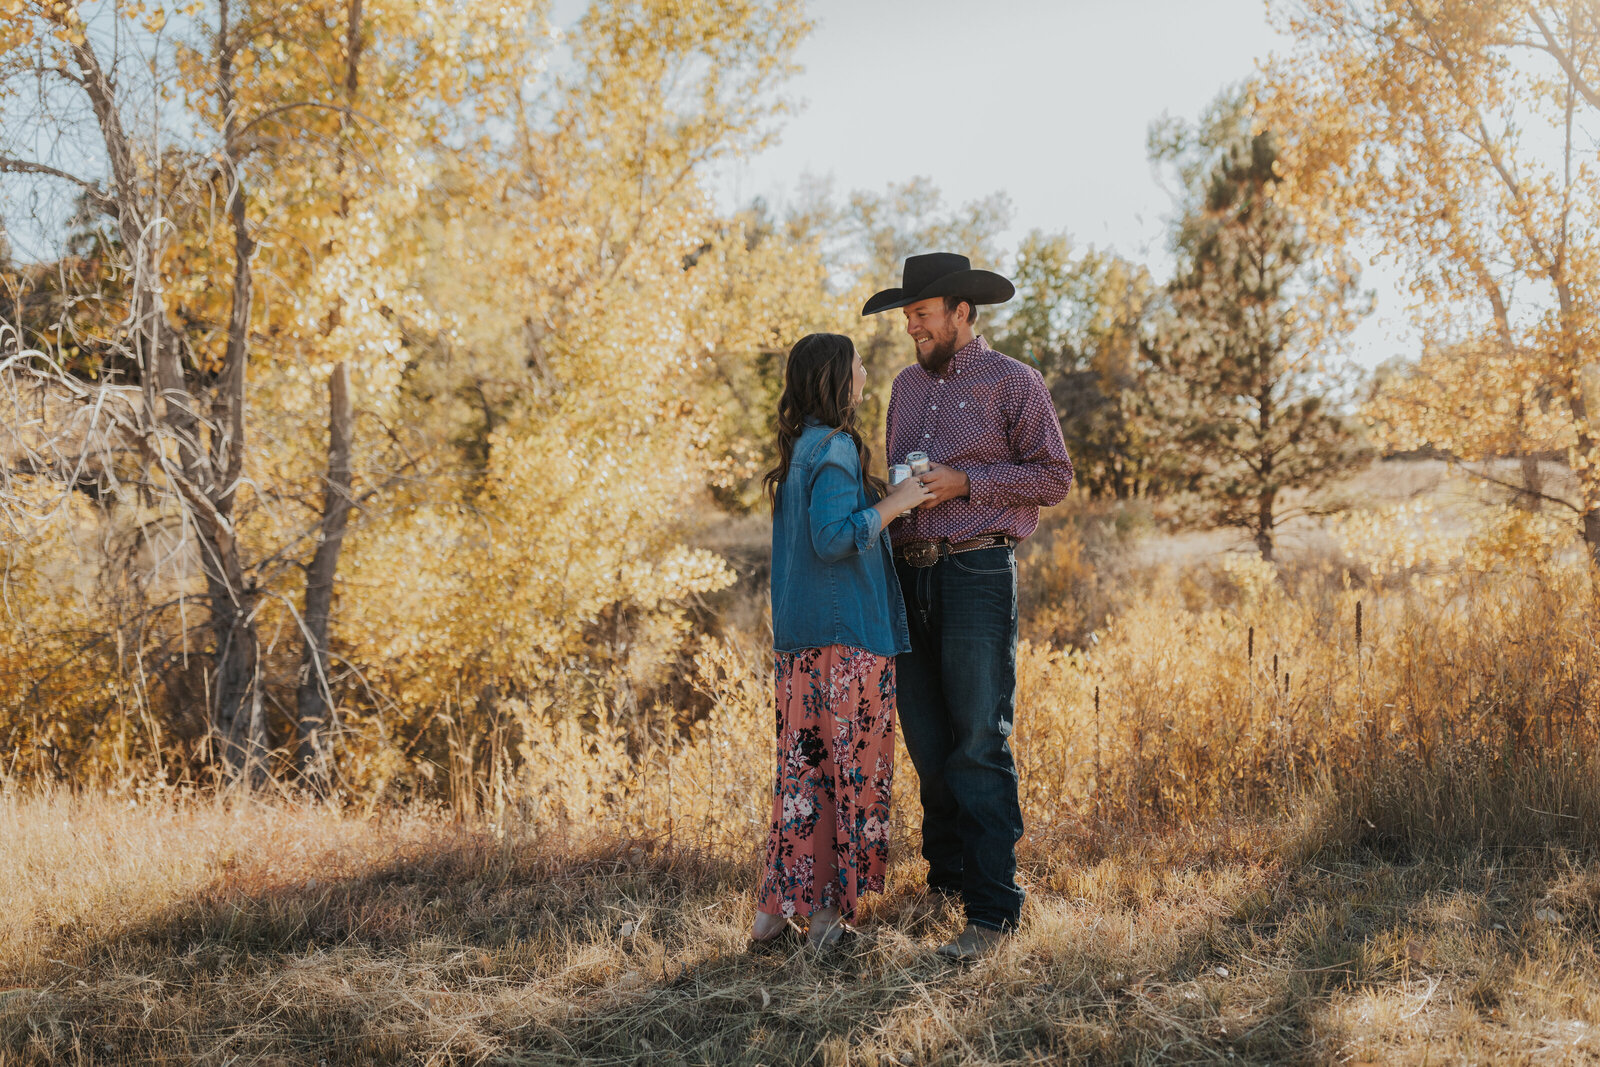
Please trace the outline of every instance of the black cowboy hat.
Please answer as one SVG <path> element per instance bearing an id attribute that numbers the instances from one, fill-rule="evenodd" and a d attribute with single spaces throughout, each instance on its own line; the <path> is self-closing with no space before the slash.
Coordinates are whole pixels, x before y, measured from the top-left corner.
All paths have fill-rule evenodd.
<path id="1" fill-rule="evenodd" d="M 932 253 L 908 257 L 904 264 L 902 287 L 883 290 L 871 297 L 861 310 L 863 316 L 903 307 L 922 300 L 944 296 L 959 297 L 975 304 L 996 304 L 1008 301 L 1016 291 L 1009 280 L 994 272 L 972 269 L 968 257 L 950 253 Z"/>

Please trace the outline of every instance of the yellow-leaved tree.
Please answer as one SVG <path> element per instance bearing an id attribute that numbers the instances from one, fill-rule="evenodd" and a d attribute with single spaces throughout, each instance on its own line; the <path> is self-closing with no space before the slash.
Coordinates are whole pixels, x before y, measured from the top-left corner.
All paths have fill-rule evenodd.
<path id="1" fill-rule="evenodd" d="M 14 106 L 31 78 L 56 77 L 89 106 L 33 116 L 63 153 L 36 159 L 9 114 L 0 163 L 10 193 L 63 187 L 79 197 L 81 242 L 55 263 L 8 266 L 7 396 L 18 413 L 55 388 L 43 421 L 11 420 L 5 513 L 18 533 L 15 573 L 31 580 L 8 623 L 6 678 L 38 695 L 45 673 L 69 659 L 87 682 L 49 699 L 7 701 L 9 735 L 63 774 L 104 759 L 79 723 L 151 719 L 149 750 L 186 736 L 182 755 L 248 780 L 292 762 L 314 782 L 383 783 L 396 763 L 428 762 L 510 708 L 541 708 L 577 694 L 581 710 L 628 711 L 688 649 L 686 603 L 730 580 L 723 562 L 687 545 L 697 499 L 728 464 L 712 354 L 737 363 L 828 312 L 813 254 L 803 242 L 740 245 L 740 222 L 719 217 L 700 182 L 708 162 L 763 143 L 784 107 L 772 92 L 807 26 L 797 2 L 596 0 L 569 38 L 550 29 L 540 6 L 359 0 L 275 6 L 216 0 L 202 4 L 15 4 L 0 15 L 9 50 L 0 80 Z M 53 580 L 75 560 L 49 547 L 70 527 L 93 589 Z M 37 627 L 56 616 L 60 654 L 41 658 Z M 69 594 L 79 596 L 77 614 L 54 609 Z M 340 764 L 381 769 L 361 780 Z"/>
<path id="2" fill-rule="evenodd" d="M 414 296 L 421 250 L 407 225 L 442 154 L 506 100 L 546 33 L 539 13 L 464 0 L 447 6 L 350 0 L 283 6 L 224 0 L 170 4 L 123 1 L 106 5 L 16 3 L 1 15 L 11 42 L 0 76 L 12 112 L 31 80 L 50 101 L 79 104 L 9 118 L 0 172 L 77 192 L 80 223 L 103 252 L 73 336 L 35 346 L 21 299 L 9 381 L 21 402 L 52 388 L 69 398 L 50 433 L 11 443 L 39 479 L 69 485 L 87 463 L 98 479 L 99 525 L 140 531 L 133 553 L 100 561 L 108 584 L 137 575 L 131 618 L 106 618 L 89 640 L 150 652 L 174 716 L 204 708 L 197 753 L 229 774 L 260 779 L 285 732 L 300 763 L 326 762 L 327 622 L 338 557 L 361 469 L 369 467 L 355 424 L 353 391 L 388 454 L 407 327 L 427 323 L 427 310 Z M 284 660 L 297 675 L 297 699 L 278 699 Z M 165 553 L 150 530 L 177 531 L 179 547 Z M 172 683 L 198 672 L 201 692 Z M 39 151 L 36 131 L 51 135 L 54 147 Z"/>
<path id="3" fill-rule="evenodd" d="M 435 426 L 472 463 L 453 496 L 422 488 L 402 495 L 355 545 L 335 641 L 365 680 L 351 695 L 376 744 L 364 750 L 374 777 L 400 773 L 387 751 L 427 752 L 429 765 L 496 760 L 554 715 L 628 721 L 687 659 L 688 602 L 733 580 L 723 560 L 686 542 L 709 484 L 728 475 L 721 368 L 738 382 L 750 363 L 828 312 L 819 271 L 802 242 L 742 243 L 743 223 L 719 218 L 701 181 L 703 167 L 726 153 L 761 144 L 782 107 L 767 88 L 789 69 L 789 49 L 807 27 L 798 3 L 683 5 L 664 2 L 595 4 L 569 37 L 564 73 L 518 101 L 500 149 L 439 176 L 451 208 L 422 218 L 430 264 L 421 289 L 440 322 L 406 381 L 408 419 Z M 484 762 L 476 767 L 485 781 L 500 772 Z"/>
<path id="4" fill-rule="evenodd" d="M 1524 493 L 1554 502 L 1574 514 L 1591 555 L 1600 558 L 1600 339 L 1596 329 L 1600 279 L 1600 233 L 1592 225 L 1600 200 L 1592 122 L 1600 112 L 1600 25 L 1591 6 L 1525 0 L 1307 0 L 1276 6 L 1278 23 L 1295 39 L 1292 49 L 1272 63 L 1262 99 L 1264 121 L 1295 134 L 1283 144 L 1284 188 L 1318 238 L 1363 239 L 1404 265 L 1428 346 L 1417 373 L 1402 376 L 1379 395 L 1370 412 L 1396 448 L 1434 446 L 1469 461 L 1506 455 L 1525 458 Z M 1544 492 L 1537 477 L 1536 456 L 1549 448 L 1564 452 L 1581 488 L 1575 501 Z"/>

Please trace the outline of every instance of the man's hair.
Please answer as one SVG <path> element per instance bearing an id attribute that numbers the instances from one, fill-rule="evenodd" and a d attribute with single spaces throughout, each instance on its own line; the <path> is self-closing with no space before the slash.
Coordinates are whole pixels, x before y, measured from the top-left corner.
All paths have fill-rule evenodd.
<path id="1" fill-rule="evenodd" d="M 962 302 L 966 303 L 969 308 L 968 324 L 975 326 L 978 320 L 978 305 L 971 298 L 959 296 L 945 296 L 943 299 L 947 312 L 954 313 Z"/>

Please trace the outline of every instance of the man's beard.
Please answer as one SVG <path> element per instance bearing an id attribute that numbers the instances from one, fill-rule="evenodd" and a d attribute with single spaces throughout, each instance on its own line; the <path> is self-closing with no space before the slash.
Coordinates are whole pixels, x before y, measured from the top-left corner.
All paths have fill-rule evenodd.
<path id="1" fill-rule="evenodd" d="M 933 344 L 925 355 L 919 348 L 916 353 L 918 361 L 927 372 L 937 375 L 944 370 L 956 352 L 956 331 L 952 328 L 947 335 L 941 337 L 930 334 Z"/>

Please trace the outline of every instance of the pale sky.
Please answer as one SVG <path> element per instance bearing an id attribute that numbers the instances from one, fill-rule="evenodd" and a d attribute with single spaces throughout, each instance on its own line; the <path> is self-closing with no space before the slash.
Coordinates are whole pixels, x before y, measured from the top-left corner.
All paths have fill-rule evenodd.
<path id="1" fill-rule="evenodd" d="M 1005 191 L 1014 203 L 1013 225 L 1002 243 L 1010 245 L 1032 228 L 1067 232 L 1077 245 L 1108 247 L 1149 264 L 1160 278 L 1171 269 L 1164 232 L 1172 201 L 1146 159 L 1147 126 L 1165 112 L 1193 120 L 1220 91 L 1253 75 L 1257 60 L 1281 45 L 1258 0 L 810 0 L 817 29 L 797 50 L 805 69 L 786 89 L 805 106 L 786 123 L 780 144 L 759 156 L 723 167 L 719 180 L 720 195 L 731 208 L 758 196 L 781 205 L 804 171 L 833 176 L 836 191 L 873 190 L 920 175 L 930 177 L 951 205 Z M 1356 358 L 1366 366 L 1414 348 L 1400 299 L 1392 295 L 1396 275 L 1369 269 L 1363 280 L 1378 293 L 1377 309 L 1353 338 Z"/>
<path id="2" fill-rule="evenodd" d="M 1165 111 L 1191 119 L 1226 86 L 1247 79 L 1275 41 L 1260 0 L 810 0 L 817 30 L 797 51 L 805 70 L 788 88 L 805 106 L 786 126 L 780 146 L 731 168 L 724 184 L 743 196 L 779 197 L 804 169 L 834 176 L 839 190 L 876 189 L 920 174 L 931 178 L 951 202 L 965 202 L 1003 189 L 1015 203 L 1014 238 L 1034 227 L 1069 231 L 1079 243 L 1115 246 L 1126 254 L 1161 253 L 1164 243 L 1162 220 L 1170 206 L 1145 157 L 1147 125 Z"/>

